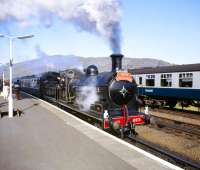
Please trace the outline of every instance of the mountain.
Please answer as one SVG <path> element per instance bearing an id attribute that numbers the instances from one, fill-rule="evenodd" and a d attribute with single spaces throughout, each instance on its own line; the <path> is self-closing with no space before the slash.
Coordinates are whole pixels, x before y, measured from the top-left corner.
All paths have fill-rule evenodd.
<path id="1" fill-rule="evenodd" d="M 166 66 L 173 65 L 169 63 L 162 60 L 153 59 L 149 58 L 132 58 L 124 57 L 122 60 L 122 68 L 125 69 L 131 69 L 145 67 L 151 67 Z M 91 57 L 89 58 L 81 58 L 82 62 L 83 64 L 84 62 L 84 69 L 87 66 L 95 63 L 95 65 L 97 65 L 100 71 L 110 71 L 112 66 L 111 59 L 110 57 L 101 57 L 95 58 Z"/>
<path id="2" fill-rule="evenodd" d="M 92 64 L 94 64 L 98 67 L 99 71 L 99 72 L 106 71 L 110 71 L 111 69 L 111 58 L 109 57 L 95 57 L 97 58 L 92 57 L 86 58 L 73 55 L 66 55 L 68 56 L 60 55 L 56 55 L 50 56 L 44 55 L 44 56 L 37 59 L 26 61 L 19 63 L 14 64 L 13 68 L 14 70 L 13 77 L 18 77 L 28 75 L 37 74 L 48 71 L 58 71 L 70 68 L 78 68 L 82 70 L 88 66 Z M 162 60 L 153 59 L 149 58 L 132 58 L 124 57 L 122 61 L 122 67 L 125 69 L 129 68 L 130 69 L 144 67 L 150 67 L 167 66 L 171 65 L 171 64 Z M 6 77 L 8 77 L 8 67 L 3 66 L 5 67 L 0 67 L 0 74 L 4 70 Z"/>

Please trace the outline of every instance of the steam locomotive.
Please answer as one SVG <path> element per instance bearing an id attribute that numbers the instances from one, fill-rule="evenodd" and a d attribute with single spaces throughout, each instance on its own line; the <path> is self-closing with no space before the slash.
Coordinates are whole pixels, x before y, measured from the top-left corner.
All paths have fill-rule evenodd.
<path id="1" fill-rule="evenodd" d="M 20 78 L 21 89 L 24 91 L 38 96 L 56 104 L 62 106 L 70 107 L 81 112 L 79 113 L 85 115 L 89 118 L 93 120 L 105 130 L 111 130 L 119 134 L 122 138 L 126 135 L 131 135 L 135 134 L 135 125 L 141 125 L 147 123 L 149 120 L 149 116 L 143 113 L 138 111 L 139 110 L 138 93 L 137 85 L 131 74 L 127 71 L 122 70 L 122 61 L 123 55 L 119 54 L 111 54 L 112 62 L 112 71 L 99 73 L 98 68 L 94 65 L 88 66 L 84 73 L 76 69 L 70 69 L 59 72 L 48 72 L 43 74 L 39 76 L 38 75 L 28 76 Z"/>

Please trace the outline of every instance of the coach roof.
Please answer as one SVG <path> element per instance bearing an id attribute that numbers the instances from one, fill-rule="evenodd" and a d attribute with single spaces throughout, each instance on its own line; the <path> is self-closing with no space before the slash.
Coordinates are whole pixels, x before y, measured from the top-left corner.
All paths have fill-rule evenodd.
<path id="1" fill-rule="evenodd" d="M 137 69 L 131 69 L 131 72 L 134 74 L 145 74 L 160 73 L 164 73 L 181 72 L 187 72 L 200 71 L 200 63 L 196 64 L 193 64 L 179 65 L 166 66 L 158 67 L 149 67 Z"/>

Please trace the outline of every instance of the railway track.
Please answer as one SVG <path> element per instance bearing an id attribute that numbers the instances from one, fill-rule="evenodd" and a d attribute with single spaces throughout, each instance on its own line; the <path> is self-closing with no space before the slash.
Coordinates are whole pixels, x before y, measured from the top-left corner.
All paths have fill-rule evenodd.
<path id="1" fill-rule="evenodd" d="M 200 119 L 200 112 L 196 111 L 185 110 L 173 108 L 164 107 L 162 108 L 151 108 L 150 110 L 154 112 L 160 112 L 170 114 L 177 115 L 185 117 L 195 118 L 199 117 L 199 121 Z"/>
<path id="2" fill-rule="evenodd" d="M 178 108 L 174 108 L 164 107 L 161 109 L 169 111 L 173 111 L 183 113 L 189 114 L 200 115 L 200 111 L 197 111 L 187 110 L 183 108 L 184 109 Z"/>
<path id="3" fill-rule="evenodd" d="M 191 135 L 195 136 L 199 138 L 200 138 L 200 115 L 199 115 L 196 113 L 192 114 L 192 112 L 179 112 L 169 109 L 166 110 L 162 108 L 160 109 L 156 108 L 158 109 L 149 109 L 149 113 L 151 114 L 151 124 L 156 126 L 161 129 L 168 129 L 175 130 L 175 131 Z"/>
<path id="4" fill-rule="evenodd" d="M 187 134 L 196 136 L 200 138 L 200 126 L 198 126 L 194 125 L 181 122 L 174 120 L 169 119 L 156 116 L 152 116 L 152 122 L 151 120 L 152 125 L 156 125 L 159 128 L 164 128 L 171 129 L 175 130 L 179 132 L 183 132 Z"/>
<path id="5" fill-rule="evenodd" d="M 177 153 L 173 153 L 156 145 L 146 141 L 137 137 L 130 136 L 128 137 L 129 141 L 125 140 L 128 142 L 133 142 L 138 144 L 144 149 L 149 151 L 154 154 L 159 156 L 160 157 L 164 157 L 162 158 L 174 164 L 176 164 L 180 166 L 185 169 L 200 169 L 200 164 L 197 162 L 191 161 L 193 160 L 188 160 L 188 159 L 176 154 Z"/>

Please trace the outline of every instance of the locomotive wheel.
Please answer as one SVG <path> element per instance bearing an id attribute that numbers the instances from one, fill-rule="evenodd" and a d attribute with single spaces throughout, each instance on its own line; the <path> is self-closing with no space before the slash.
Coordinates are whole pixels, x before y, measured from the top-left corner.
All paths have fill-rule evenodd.
<path id="1" fill-rule="evenodd" d="M 171 109 L 175 107 L 177 103 L 177 101 L 168 101 L 167 104 L 167 106 L 168 104 Z"/>
<path id="2" fill-rule="evenodd" d="M 192 101 L 192 105 L 196 107 L 200 107 L 200 101 Z"/>
<path id="3" fill-rule="evenodd" d="M 136 137 L 138 134 L 135 130 L 135 129 L 131 131 L 132 135 Z"/>
<path id="4" fill-rule="evenodd" d="M 169 106 L 171 108 L 173 108 L 177 105 L 174 103 L 170 103 Z"/>
<path id="5" fill-rule="evenodd" d="M 190 101 L 181 101 L 181 103 L 182 109 L 183 107 L 187 107 L 192 103 Z"/>

